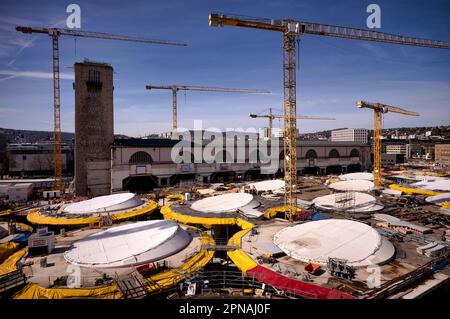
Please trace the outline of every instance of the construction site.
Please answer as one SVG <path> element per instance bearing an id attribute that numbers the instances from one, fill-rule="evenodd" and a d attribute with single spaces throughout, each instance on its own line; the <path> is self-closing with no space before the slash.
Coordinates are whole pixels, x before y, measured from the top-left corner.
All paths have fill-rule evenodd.
<path id="1" fill-rule="evenodd" d="M 417 47 L 421 50 L 449 50 L 449 42 L 348 27 L 286 19 L 266 19 L 210 12 L 203 22 L 221 38 L 221 29 L 233 29 L 222 41 L 227 41 L 243 28 L 274 32 L 282 43 L 282 94 L 280 115 L 271 106 L 265 114 L 242 113 L 254 126 L 268 120 L 266 135 L 243 133 L 232 135 L 191 130 L 184 132 L 179 129 L 178 92 L 190 91 L 264 96 L 272 93 L 265 89 L 143 83 L 140 88 L 151 99 L 153 90 L 172 91 L 172 105 L 160 106 L 161 113 L 171 113 L 170 136 L 154 138 L 119 138 L 114 133 L 114 64 L 85 59 L 74 64 L 74 177 L 65 175 L 61 136 L 60 39 L 75 37 L 95 38 L 101 43 L 113 40 L 134 44 L 182 47 L 187 43 L 72 29 L 17 26 L 16 31 L 26 35 L 47 34 L 53 68 L 53 126 L 52 175 L 44 179 L 7 178 L 0 180 L 0 190 L 9 195 L 0 210 L 0 299 L 209 299 L 213 298 L 264 299 L 413 299 L 436 295 L 448 297 L 450 282 L 450 162 L 420 160 L 389 164 L 383 162 L 382 139 L 383 121 L 393 113 L 407 117 L 417 117 L 423 115 L 398 106 L 360 100 L 349 106 L 350 111 L 371 119 L 373 131 L 372 140 L 333 141 L 308 141 L 300 139 L 298 128 L 306 121 L 335 121 L 339 113 L 327 116 L 305 115 L 297 110 L 296 88 L 299 45 L 307 45 L 310 37 L 377 42 L 384 46 Z M 224 147 L 213 152 L 210 160 L 196 157 L 210 151 L 210 144 L 219 141 Z M 274 122 L 277 118 L 283 124 L 276 135 Z M 441 142 L 442 154 L 450 151 L 450 145 Z M 269 155 L 261 153 L 264 147 L 269 148 Z M 265 155 L 274 167 L 269 170 Z"/>

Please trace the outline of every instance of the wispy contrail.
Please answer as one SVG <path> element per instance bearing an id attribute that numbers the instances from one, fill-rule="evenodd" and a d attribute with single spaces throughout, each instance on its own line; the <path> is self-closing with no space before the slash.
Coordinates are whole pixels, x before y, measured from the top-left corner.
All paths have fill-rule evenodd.
<path id="1" fill-rule="evenodd" d="M 0 75 L 4 75 L 7 77 L 0 79 L 0 81 L 4 81 L 12 78 L 19 77 L 37 78 L 40 79 L 52 79 L 53 77 L 53 73 L 49 72 L 29 71 L 24 71 L 6 70 L 2 69 L 4 70 L 0 70 Z M 74 78 L 73 74 L 69 73 L 61 73 L 59 77 L 63 80 L 73 80 Z"/>

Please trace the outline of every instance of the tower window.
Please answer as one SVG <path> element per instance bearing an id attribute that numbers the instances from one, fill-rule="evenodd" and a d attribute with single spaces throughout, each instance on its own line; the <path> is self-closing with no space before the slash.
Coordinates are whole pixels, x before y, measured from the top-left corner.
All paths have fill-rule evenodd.
<path id="1" fill-rule="evenodd" d="M 100 72 L 95 70 L 89 70 L 88 79 L 89 82 L 97 83 L 100 82 Z"/>

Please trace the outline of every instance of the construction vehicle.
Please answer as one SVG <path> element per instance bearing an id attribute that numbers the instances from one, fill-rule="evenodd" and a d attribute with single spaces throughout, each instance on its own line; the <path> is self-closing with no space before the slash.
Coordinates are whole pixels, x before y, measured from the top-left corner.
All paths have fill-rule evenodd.
<path id="1" fill-rule="evenodd" d="M 415 46 L 445 49 L 450 49 L 450 42 L 408 37 L 369 30 L 307 22 L 290 19 L 277 19 L 257 18 L 234 15 L 228 15 L 212 12 L 209 16 L 209 26 L 214 27 L 233 26 L 280 32 L 282 36 L 283 68 L 283 79 L 284 99 L 283 103 L 284 115 L 284 151 L 285 157 L 284 162 L 285 178 L 285 204 L 288 208 L 285 215 L 287 219 L 291 221 L 292 215 L 296 210 L 297 168 L 297 157 L 296 153 L 297 145 L 296 71 L 296 44 L 303 35 L 308 34 L 341 38 Z"/>
<path id="2" fill-rule="evenodd" d="M 268 118 L 269 122 L 268 131 L 268 137 L 270 140 L 272 136 L 273 124 L 273 120 L 277 118 L 282 120 L 283 116 L 284 115 L 277 115 L 272 113 L 272 108 L 269 108 L 269 114 L 260 115 L 252 113 L 248 115 L 252 118 Z M 296 119 L 317 120 L 336 120 L 336 118 L 332 117 L 311 116 L 297 116 Z"/>
<path id="3" fill-rule="evenodd" d="M 263 90 L 243 89 L 229 88 L 213 87 L 191 86 L 178 85 L 160 86 L 147 85 L 146 88 L 148 90 L 162 89 L 163 90 L 171 90 L 173 99 L 172 108 L 172 132 L 176 132 L 178 127 L 177 104 L 177 92 L 181 90 L 188 91 L 218 92 L 237 93 L 252 93 L 269 94 L 271 91 Z"/>
<path id="4" fill-rule="evenodd" d="M 318 264 L 311 262 L 304 267 L 305 271 L 312 275 L 319 275 L 322 271 L 321 266 Z"/>
<path id="5" fill-rule="evenodd" d="M 373 137 L 374 143 L 374 155 L 373 166 L 374 184 L 379 187 L 382 186 L 381 167 L 382 161 L 381 156 L 381 141 L 382 119 L 382 114 L 388 113 L 388 112 L 412 116 L 419 116 L 419 113 L 410 111 L 397 107 L 387 105 L 379 103 L 372 103 L 363 101 L 359 101 L 355 104 L 360 108 L 368 108 L 374 110 L 374 133 Z"/>
<path id="6" fill-rule="evenodd" d="M 60 81 L 59 58 L 59 36 L 69 36 L 93 38 L 124 41 L 131 42 L 136 42 L 148 44 L 156 44 L 182 46 L 186 46 L 185 43 L 171 41 L 150 39 L 96 32 L 56 28 L 37 28 L 21 26 L 17 26 L 15 30 L 27 34 L 37 33 L 40 34 L 46 34 L 52 37 L 52 50 L 53 72 L 54 113 L 54 130 L 53 134 L 54 144 L 54 163 L 55 189 L 63 191 L 62 174 L 62 163 L 61 140 L 61 127 L 60 104 Z"/>

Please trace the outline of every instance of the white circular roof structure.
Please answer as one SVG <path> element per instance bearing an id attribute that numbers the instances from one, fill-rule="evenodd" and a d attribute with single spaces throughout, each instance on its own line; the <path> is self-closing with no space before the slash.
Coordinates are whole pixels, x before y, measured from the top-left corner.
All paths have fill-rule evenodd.
<path id="1" fill-rule="evenodd" d="M 344 210 L 348 212 L 362 213 L 369 212 L 377 211 L 383 209 L 382 205 L 377 204 L 375 197 L 365 193 L 357 192 L 350 192 L 346 193 L 337 193 L 323 196 L 315 198 L 313 201 L 316 207 L 326 210 Z"/>
<path id="2" fill-rule="evenodd" d="M 249 184 L 247 185 L 253 188 L 254 186 L 257 191 L 271 191 L 278 190 L 286 186 L 284 180 L 269 180 L 267 181 L 263 181 Z"/>
<path id="3" fill-rule="evenodd" d="M 362 172 L 360 173 L 350 173 L 341 175 L 340 174 L 339 179 L 346 181 L 344 180 L 368 180 L 373 181 L 373 173 Z"/>
<path id="4" fill-rule="evenodd" d="M 64 257 L 70 263 L 85 267 L 104 268 L 110 268 L 123 267 L 146 263 L 164 258 L 173 255 L 187 246 L 191 240 L 191 236 L 175 222 L 160 220 L 152 220 L 115 227 L 109 229 L 89 236 L 73 243 L 71 249 L 65 252 Z"/>
<path id="5" fill-rule="evenodd" d="M 92 213 L 107 212 L 111 212 L 129 209 L 142 205 L 145 202 L 133 193 L 120 193 L 109 195 L 96 197 L 91 199 L 73 203 L 68 205 L 63 208 L 63 212 L 67 214 Z"/>
<path id="6" fill-rule="evenodd" d="M 422 189 L 428 190 L 443 191 L 450 191 L 450 179 L 443 179 L 441 180 L 423 181 L 411 184 L 412 185 L 417 188 Z"/>
<path id="7" fill-rule="evenodd" d="M 275 234 L 273 242 L 289 256 L 295 259 L 306 263 L 311 262 L 317 263 L 323 265 L 327 263 L 328 257 L 345 259 L 350 266 L 360 267 L 375 264 L 380 264 L 388 262 L 394 255 L 395 249 L 389 241 L 381 237 L 379 233 L 371 227 L 363 223 L 342 219 L 329 219 L 325 220 L 315 221 L 285 228 Z"/>
<path id="8" fill-rule="evenodd" d="M 346 180 L 344 181 L 332 183 L 329 186 L 329 188 L 340 191 L 370 191 L 374 189 L 375 187 L 374 183 L 368 180 Z"/>
<path id="9" fill-rule="evenodd" d="M 253 199 L 253 195 L 246 193 L 230 193 L 216 196 L 208 197 L 195 202 L 191 206 L 192 209 L 200 212 L 207 213 L 213 213 L 232 212 L 244 207 L 249 208 L 254 208 L 259 206 L 259 203 Z"/>
<path id="10" fill-rule="evenodd" d="M 443 194 L 432 196 L 427 197 L 426 200 L 427 202 L 432 203 L 438 205 L 442 204 L 444 202 L 450 202 L 450 193 L 443 193 Z"/>

